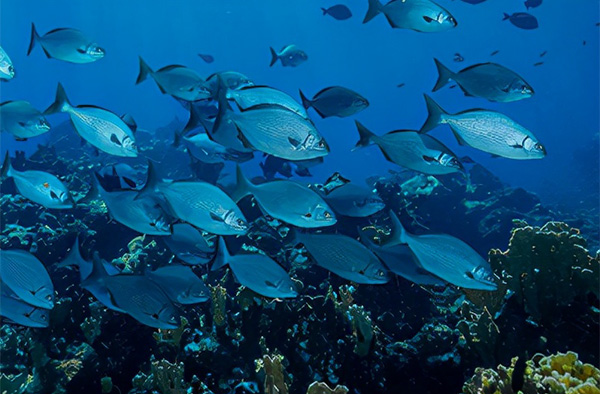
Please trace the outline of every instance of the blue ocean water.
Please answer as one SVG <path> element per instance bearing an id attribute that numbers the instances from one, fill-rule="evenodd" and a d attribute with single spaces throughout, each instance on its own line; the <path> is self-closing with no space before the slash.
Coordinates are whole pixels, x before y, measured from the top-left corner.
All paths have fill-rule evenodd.
<path id="1" fill-rule="evenodd" d="M 471 216 L 462 223 L 451 211 L 466 200 L 450 177 L 438 177 L 449 192 L 413 202 L 415 221 L 401 220 L 415 232 L 447 232 L 466 241 L 485 258 L 490 249 L 508 250 L 511 219 L 565 221 L 572 227 L 580 227 L 591 252 L 580 258 L 597 269 L 599 186 L 600 76 L 599 3 L 594 0 L 567 2 L 545 0 L 541 6 L 527 11 L 522 0 L 488 0 L 475 5 L 459 0 L 438 0 L 456 17 L 458 27 L 441 33 L 421 33 L 405 29 L 392 29 L 383 14 L 363 25 L 368 0 L 343 0 L 354 16 L 340 22 L 320 10 L 338 3 L 331 0 L 114 1 L 32 1 L 2 0 L 0 7 L 0 45 L 9 55 L 17 72 L 14 79 L 0 83 L 0 101 L 25 100 L 42 111 L 54 101 L 57 83 L 62 83 L 72 103 L 97 105 L 120 115 L 129 112 L 142 130 L 154 131 L 177 119 L 184 124 L 190 112 L 149 80 L 136 85 L 140 55 L 154 70 L 176 63 L 192 68 L 203 77 L 222 71 L 239 71 L 257 84 L 274 87 L 299 100 L 298 89 L 310 97 L 325 87 L 339 85 L 355 90 L 371 102 L 368 108 L 350 117 L 321 119 L 312 108 L 307 112 L 331 149 L 323 164 L 311 168 L 312 178 L 292 178 L 301 182 L 322 183 L 336 171 L 360 186 L 373 176 L 386 177 L 403 169 L 387 160 L 375 146 L 352 151 L 358 139 L 355 119 L 377 134 L 399 129 L 419 129 L 428 117 L 423 94 L 430 94 L 443 108 L 452 113 L 480 107 L 504 113 L 533 132 L 548 151 L 542 160 L 511 160 L 459 145 L 447 125 L 430 132 L 460 157 L 468 156 L 486 170 L 479 178 L 494 184 L 476 197 L 482 202 L 521 187 L 529 194 L 498 202 L 492 215 Z M 349 386 L 350 393 L 458 393 L 477 365 L 489 368 L 510 364 L 512 359 L 572 350 L 597 367 L 600 358 L 595 350 L 586 349 L 585 340 L 597 346 L 597 324 L 598 290 L 573 297 L 573 307 L 556 319 L 566 324 L 555 329 L 542 312 L 516 308 L 514 299 L 504 302 L 507 316 L 493 315 L 501 332 L 513 330 L 527 340 L 527 350 L 511 332 L 485 350 L 464 349 L 465 334 L 457 322 L 469 314 L 460 308 L 466 297 L 451 286 L 430 292 L 397 277 L 382 290 L 359 284 L 353 302 L 368 309 L 380 346 L 360 357 L 350 338 L 362 337 L 361 328 L 331 318 L 341 307 L 319 302 L 317 317 L 284 312 L 266 301 L 252 301 L 253 295 L 237 297 L 232 278 L 218 282 L 228 289 L 229 332 L 218 328 L 213 307 L 195 308 L 180 348 L 174 349 L 152 339 L 153 330 L 109 311 L 97 341 L 91 341 L 96 355 L 68 379 L 42 377 L 30 392 L 57 392 L 46 385 L 64 386 L 68 393 L 100 392 L 100 378 L 109 375 L 116 386 L 132 392 L 217 393 L 263 392 L 263 375 L 253 374 L 254 360 L 278 350 L 285 356 L 290 393 L 303 393 L 313 380 Z M 482 98 L 467 97 L 457 88 L 431 92 L 437 78 L 434 57 L 455 72 L 476 63 L 497 62 L 515 71 L 532 85 L 536 93 L 531 98 L 509 103 L 494 103 Z M 62 26 L 82 30 L 107 50 L 104 59 L 88 64 L 74 64 L 47 58 L 39 45 L 27 57 L 32 21 L 40 34 Z M 127 251 L 128 243 L 139 234 L 111 221 L 89 221 L 85 255 L 90 256 L 96 247 L 108 261 Z M 44 347 L 52 360 L 68 360 L 75 352 L 64 344 L 85 342 L 76 316 L 72 325 L 52 326 L 51 335 L 16 331 Z M 185 363 L 185 388 L 166 392 L 158 386 L 130 383 L 137 372 L 156 373 L 150 353 L 157 359 Z M 68 297 L 88 318 L 92 308 L 77 283 L 77 275 L 49 270 L 59 296 Z M 341 301 L 346 280 L 328 278 L 324 272 L 309 270 L 297 276 L 308 283 L 303 294 L 325 299 L 330 284 Z M 65 255 L 78 227 L 73 225 L 47 243 L 39 231 L 35 240 L 48 267 Z M 33 155 L 40 145 L 53 141 L 52 132 L 20 142 L 4 131 L 1 135 L 1 153 Z M 278 49 L 293 43 L 306 52 L 309 60 L 297 67 L 270 66 L 270 47 Z M 41 211 L 11 211 L 5 206 L 3 234 L 8 234 L 7 225 L 35 226 Z M 326 334 L 324 345 L 292 333 L 307 330 L 308 321 L 328 321 L 314 331 L 345 333 L 347 347 L 339 344 L 335 335 Z M 503 20 L 503 14 L 528 11 L 538 19 L 540 28 L 525 31 Z M 356 227 L 376 227 L 381 223 L 371 219 L 338 221 L 339 233 L 354 232 Z M 264 249 L 288 270 L 292 264 L 273 246 L 256 241 L 252 246 Z M 261 154 L 242 166 L 248 178 L 262 175 L 259 165 Z M 1 372 L 15 375 L 34 367 L 18 368 L 10 355 Z M 394 182 L 382 195 L 387 208 L 402 212 L 403 204 L 390 203 Z M 119 162 L 143 164 L 142 160 L 117 159 L 101 153 L 96 160 L 104 164 Z M 35 253 L 29 241 L 20 244 L 8 235 L 2 248 L 25 248 Z M 236 165 L 227 162 L 222 183 L 233 183 Z M 69 119 L 64 113 L 47 116 L 53 128 Z M 180 161 L 158 165 L 165 176 Z M 171 138 L 153 142 L 155 151 L 171 143 Z M 199 271 L 215 284 L 220 279 L 203 268 Z M 203 62 L 198 53 L 213 55 L 214 63 Z M 287 345 L 269 339 L 270 335 L 288 338 Z M 201 314 L 211 315 L 210 323 L 197 323 Z M 258 383 L 259 389 L 239 386 L 245 381 Z M 90 184 L 79 184 L 77 192 L 85 193 Z M 158 251 L 162 264 L 172 259 Z M 46 172 L 66 168 L 47 165 Z M 194 374 L 204 383 L 203 387 L 191 378 Z M 465 59 L 461 62 L 454 61 L 457 52 Z M 349 309 L 341 315 L 350 316 L 357 309 Z M 329 354 L 316 351 L 330 346 Z M 257 345 L 267 335 L 267 345 Z M 85 222 L 86 215 L 73 214 Z M 496 186 L 494 175 L 504 186 Z"/>

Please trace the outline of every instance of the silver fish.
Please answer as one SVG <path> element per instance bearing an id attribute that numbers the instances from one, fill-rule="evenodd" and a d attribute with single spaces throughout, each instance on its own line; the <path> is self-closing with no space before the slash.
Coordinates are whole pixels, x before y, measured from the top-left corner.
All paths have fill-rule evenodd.
<path id="1" fill-rule="evenodd" d="M 68 100 L 63 86 L 59 82 L 55 101 L 43 114 L 51 114 L 60 112 L 64 112 L 68 114 L 76 130 L 80 136 L 92 145 L 100 150 L 112 155 L 124 157 L 137 157 L 138 152 L 135 143 L 135 138 L 133 133 L 127 124 L 117 115 L 105 109 L 93 106 L 81 106 L 73 107 Z"/>
<path id="2" fill-rule="evenodd" d="M 409 169 L 427 174 L 436 175 L 442 175 L 462 171 L 463 167 L 456 155 L 438 140 L 430 136 L 415 131 L 405 130 L 392 131 L 380 136 L 374 134 L 359 122 L 355 121 L 360 138 L 353 150 L 373 144 L 377 145 L 388 161 Z"/>
<path id="3" fill-rule="evenodd" d="M 207 301 L 210 297 L 210 290 L 206 285 L 193 271 L 190 267 L 179 265 L 168 265 L 157 269 L 146 274 L 148 278 L 160 287 L 172 302 L 185 305 L 195 304 Z"/>
<path id="4" fill-rule="evenodd" d="M 271 54 L 271 60 L 270 67 L 272 67 L 279 59 L 284 67 L 296 67 L 308 60 L 308 55 L 302 50 L 292 43 L 291 45 L 284 46 L 278 54 L 272 47 L 270 48 Z"/>
<path id="5" fill-rule="evenodd" d="M 441 124 L 448 124 L 460 144 L 470 146 L 496 156 L 520 160 L 531 159 L 540 159 L 546 156 L 546 151 L 544 147 L 531 132 L 508 117 L 498 112 L 477 109 L 465 111 L 455 114 L 449 114 L 440 107 L 429 96 L 425 95 L 429 115 L 420 132 L 426 132 Z"/>
<path id="6" fill-rule="evenodd" d="M 317 264 L 322 267 L 345 279 L 361 284 L 382 284 L 389 281 L 389 276 L 386 269 L 378 258 L 366 247 L 356 240 L 347 236 L 339 234 L 313 234 L 296 232 L 295 237 L 296 243 L 302 244 Z"/>
<path id="7" fill-rule="evenodd" d="M 216 186 L 203 182 L 190 182 L 178 181 L 168 183 L 160 181 L 152 163 L 149 162 L 147 183 L 136 198 L 140 198 L 157 194 L 165 199 L 172 215 L 210 233 L 222 235 L 237 235 L 247 233 L 248 223 L 239 208 L 229 196 Z"/>
<path id="8" fill-rule="evenodd" d="M 407 233 L 394 212 L 389 212 L 392 220 L 392 234 L 389 241 L 383 247 L 389 247 L 400 244 L 407 244 L 416 257 L 420 266 L 432 274 L 456 286 L 468 289 L 492 291 L 497 289 L 489 263 L 468 245 L 459 239 L 446 234 L 415 235 Z"/>
<path id="9" fill-rule="evenodd" d="M 88 287 L 92 282 L 95 286 L 103 288 L 110 296 L 111 305 L 104 305 L 110 308 L 113 303 L 120 309 L 142 323 L 151 327 L 162 329 L 172 329 L 177 328 L 177 320 L 178 314 L 175 307 L 163 290 L 146 276 L 136 275 L 122 275 L 108 276 L 96 252 L 93 259 L 93 271 L 83 284 Z"/>
<path id="10" fill-rule="evenodd" d="M 69 191 L 63 182 L 53 175 L 47 172 L 31 170 L 25 171 L 18 171 L 13 169 L 10 160 L 9 155 L 7 151 L 1 173 L 2 179 L 12 177 L 19 193 L 26 198 L 47 208 L 52 209 L 69 209 L 74 207 L 75 203 Z"/>
<path id="11" fill-rule="evenodd" d="M 1 46 L 0 49 L 0 79 L 9 80 L 15 77 L 15 72 L 13 64 L 10 58 Z"/>
<path id="12" fill-rule="evenodd" d="M 260 105 L 267 105 L 280 106 L 293 112 L 308 120 L 306 109 L 290 96 L 288 94 L 276 89 L 266 86 L 251 86 L 236 90 L 227 90 L 226 97 L 235 101 L 238 106 L 241 110 L 247 110 Z"/>
<path id="13" fill-rule="evenodd" d="M 310 121 L 293 112 L 281 107 L 271 106 L 261 106 L 239 113 L 232 112 L 225 98 L 221 97 L 219 101 L 219 113 L 213 131 L 213 136 L 217 139 L 218 134 L 224 131 L 230 134 L 237 130 L 238 138 L 244 147 L 260 151 L 278 157 L 290 160 L 300 160 L 321 157 L 329 154 L 329 148 L 325 140 Z M 233 146 L 225 145 L 235 149 L 240 150 Z"/>
<path id="14" fill-rule="evenodd" d="M 0 250 L 0 280 L 2 285 L 7 287 L 13 292 L 23 301 L 33 306 L 46 309 L 52 309 L 54 305 L 54 301 L 55 297 L 53 284 L 43 263 L 30 253 L 23 250 Z"/>
<path id="15" fill-rule="evenodd" d="M 307 99 L 301 90 L 299 92 L 302 102 L 303 107 L 307 109 L 312 107 L 322 118 L 333 117 L 337 117 L 344 118 L 355 114 L 365 109 L 369 106 L 369 101 L 359 94 L 347 88 L 339 86 L 333 86 L 323 89 L 315 94 L 312 100 Z"/>
<path id="16" fill-rule="evenodd" d="M 418 263 L 418 261 L 407 245 L 396 245 L 385 247 L 377 245 L 361 233 L 361 241 L 371 249 L 391 272 L 408 280 L 419 285 L 444 285 L 446 282 L 427 271 Z"/>
<path id="17" fill-rule="evenodd" d="M 45 328 L 49 326 L 49 320 L 50 310 L 33 306 L 23 301 L 13 292 L 8 289 L 3 289 L 0 298 L 0 315 L 19 325 L 28 327 L 39 328 Z"/>
<path id="18" fill-rule="evenodd" d="M 237 202 L 247 195 L 252 195 L 262 210 L 268 215 L 274 218 L 298 227 L 311 228 L 321 227 L 334 225 L 337 220 L 329 205 L 314 191 L 293 181 L 283 180 L 277 180 L 255 185 L 248 181 L 243 174 L 241 168 L 237 165 L 236 174 L 236 189 L 232 196 Z"/>
<path id="19" fill-rule="evenodd" d="M 434 92 L 440 89 L 444 86 L 451 80 L 455 81 L 467 96 L 481 97 L 493 102 L 512 102 L 528 98 L 533 96 L 534 92 L 533 88 L 521 77 L 510 69 L 495 63 L 488 63 L 476 64 L 466 68 L 456 73 L 453 72 L 436 59 L 434 59 L 438 72 L 439 76 L 433 91 Z"/>
<path id="20" fill-rule="evenodd" d="M 421 32 L 442 32 L 453 28 L 457 26 L 457 22 L 453 16 L 447 10 L 430 0 L 393 0 L 384 5 L 378 0 L 368 0 L 368 10 L 362 23 L 367 23 L 380 13 L 384 14 L 392 28 L 402 28 L 409 29 Z"/>
<path id="21" fill-rule="evenodd" d="M 23 140 L 43 134 L 50 130 L 50 125 L 41 112 L 34 108 L 29 102 L 23 101 L 8 101 L 0 104 L 0 130 L 12 133 L 17 140 Z"/>
<path id="22" fill-rule="evenodd" d="M 329 206 L 331 206 L 336 213 L 344 216 L 355 217 L 368 217 L 382 210 L 386 206 L 381 198 L 369 190 L 365 188 L 352 183 L 347 183 L 330 191 L 322 196 Z"/>
<path id="23" fill-rule="evenodd" d="M 85 36 L 81 31 L 70 28 L 60 28 L 52 30 L 41 37 L 37 32 L 34 24 L 32 22 L 31 31 L 31 37 L 27 55 L 29 55 L 37 43 L 39 43 L 47 57 L 78 64 L 93 62 L 103 58 L 105 54 L 105 50 L 92 40 Z"/>
<path id="24" fill-rule="evenodd" d="M 101 187 L 100 185 L 96 184 L 99 190 L 99 195 L 105 203 L 108 209 L 109 215 L 116 221 L 134 230 L 143 234 L 154 235 L 171 235 L 170 225 L 173 220 L 169 215 L 161 206 L 161 202 L 156 197 L 150 196 L 143 198 L 137 198 L 139 192 L 132 190 L 108 192 Z"/>
<path id="25" fill-rule="evenodd" d="M 167 94 L 186 101 L 191 101 L 204 100 L 210 98 L 212 94 L 210 89 L 206 82 L 193 70 L 184 66 L 178 65 L 172 65 L 164 67 L 154 72 L 140 56 L 139 58 L 140 69 L 136 82 L 138 84 L 146 80 L 148 76 L 152 77 L 163 94 Z"/>
<path id="26" fill-rule="evenodd" d="M 209 88 L 213 93 L 213 97 L 215 97 L 218 89 L 219 79 L 221 79 L 225 87 L 229 90 L 234 90 L 241 89 L 247 87 L 254 86 L 253 81 L 249 79 L 246 75 L 235 71 L 227 71 L 211 74 L 207 79 L 207 83 Z"/>
<path id="27" fill-rule="evenodd" d="M 215 247 L 210 245 L 206 239 L 198 229 L 186 223 L 177 223 L 172 226 L 172 234 L 163 239 L 171 251 L 181 260 L 187 264 L 192 265 L 205 264 L 211 261 L 215 252 Z"/>
<path id="28" fill-rule="evenodd" d="M 230 255 L 222 236 L 218 242 L 217 256 L 211 270 L 215 270 L 228 264 L 234 274 L 235 278 L 243 285 L 255 292 L 263 296 L 271 298 L 295 298 L 298 294 L 296 287 L 284 269 L 269 257 L 260 253 Z"/>

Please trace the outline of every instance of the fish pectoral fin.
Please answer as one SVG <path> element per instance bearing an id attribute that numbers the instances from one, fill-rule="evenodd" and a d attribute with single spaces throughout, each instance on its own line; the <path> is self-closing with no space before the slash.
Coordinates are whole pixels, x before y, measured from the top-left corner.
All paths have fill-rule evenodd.
<path id="1" fill-rule="evenodd" d="M 137 185 L 134 181 L 126 177 L 124 177 L 122 178 L 125 183 L 132 188 L 135 188 Z"/>
<path id="2" fill-rule="evenodd" d="M 115 135 L 117 134 L 111 134 L 110 141 L 116 144 L 121 146 L 122 144 L 121 140 L 120 142 L 117 136 Z"/>
<path id="3" fill-rule="evenodd" d="M 277 286 L 276 284 L 268 280 L 265 280 L 265 284 L 270 287 L 276 288 Z"/>
<path id="4" fill-rule="evenodd" d="M 428 23 L 430 23 L 434 21 L 435 19 L 432 18 L 428 16 L 424 15 L 422 18 Z"/>
<path id="5" fill-rule="evenodd" d="M 55 192 L 51 190 L 50 193 L 50 197 L 53 199 L 59 199 L 59 197 Z"/>
<path id="6" fill-rule="evenodd" d="M 85 49 L 79 48 L 77 48 L 76 51 L 81 54 L 86 54 L 86 53 Z"/>
<path id="7" fill-rule="evenodd" d="M 424 161 L 426 161 L 428 163 L 436 162 L 436 159 L 432 157 L 423 155 L 422 157 Z"/>
<path id="8" fill-rule="evenodd" d="M 27 138 L 15 137 L 15 140 L 18 141 L 23 142 L 28 140 Z"/>
<path id="9" fill-rule="evenodd" d="M 292 146 L 296 149 L 297 149 L 301 146 L 302 142 L 294 138 L 290 137 L 288 137 L 288 140 Z"/>
<path id="10" fill-rule="evenodd" d="M 220 222 L 224 222 L 224 219 L 221 217 L 217 215 L 212 212 L 209 213 L 209 214 L 212 220 L 218 221 Z"/>

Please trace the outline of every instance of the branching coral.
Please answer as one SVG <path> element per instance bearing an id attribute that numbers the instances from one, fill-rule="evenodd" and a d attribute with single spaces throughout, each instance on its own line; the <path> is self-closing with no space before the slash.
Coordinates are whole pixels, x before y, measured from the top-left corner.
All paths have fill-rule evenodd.
<path id="1" fill-rule="evenodd" d="M 262 359 L 256 360 L 256 367 L 257 371 L 264 369 L 265 376 L 264 385 L 264 390 L 265 394 L 288 394 L 288 386 L 285 381 L 285 373 L 283 364 L 284 356 L 277 354 L 272 355 L 264 355 Z"/>
<path id="2" fill-rule="evenodd" d="M 585 364 L 579 360 L 576 353 L 570 352 L 565 354 L 561 353 L 545 357 L 538 354 L 526 363 L 521 382 L 513 391 L 513 382 L 517 358 L 513 359 L 510 367 L 499 366 L 497 370 L 477 368 L 473 377 L 467 381 L 463 387 L 463 394 L 596 394 L 600 394 L 600 370 L 589 364 Z"/>

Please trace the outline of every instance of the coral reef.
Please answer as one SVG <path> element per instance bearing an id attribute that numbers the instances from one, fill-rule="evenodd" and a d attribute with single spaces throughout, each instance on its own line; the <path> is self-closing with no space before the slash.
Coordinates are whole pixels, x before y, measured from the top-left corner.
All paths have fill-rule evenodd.
<path id="1" fill-rule="evenodd" d="M 592 365 L 581 362 L 575 352 L 568 352 L 545 356 L 537 353 L 532 359 L 527 361 L 523 370 L 516 368 L 518 358 L 513 359 L 510 366 L 506 367 L 500 365 L 496 370 L 490 369 L 477 368 L 473 377 L 467 381 L 463 387 L 463 394 L 600 394 L 600 370 Z"/>

